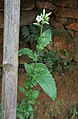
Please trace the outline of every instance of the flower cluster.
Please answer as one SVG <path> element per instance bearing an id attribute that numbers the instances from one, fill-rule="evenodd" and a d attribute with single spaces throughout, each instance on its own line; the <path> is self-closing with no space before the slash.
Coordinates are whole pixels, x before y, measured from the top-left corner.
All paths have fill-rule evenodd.
<path id="1" fill-rule="evenodd" d="M 49 19 L 50 14 L 51 16 L 51 12 L 49 13 L 45 13 L 45 9 L 43 9 L 43 13 L 40 14 L 42 15 L 37 15 L 36 19 L 37 23 L 33 23 L 36 25 L 40 25 L 40 23 L 49 25 L 49 21 L 48 23 Z"/>

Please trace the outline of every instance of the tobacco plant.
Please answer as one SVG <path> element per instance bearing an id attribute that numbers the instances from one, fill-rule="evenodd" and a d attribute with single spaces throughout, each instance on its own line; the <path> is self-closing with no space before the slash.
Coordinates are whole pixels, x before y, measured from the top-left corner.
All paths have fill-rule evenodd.
<path id="1" fill-rule="evenodd" d="M 38 90 L 34 90 L 34 87 L 38 85 L 40 85 L 40 86 L 48 96 L 54 100 L 55 100 L 57 92 L 56 89 L 56 85 L 54 79 L 50 73 L 48 69 L 45 65 L 46 64 L 40 63 L 38 63 L 38 58 L 40 55 L 40 54 L 44 49 L 50 42 L 52 39 L 52 34 L 51 29 L 48 29 L 44 31 L 43 28 L 43 27 L 45 24 L 49 25 L 49 16 L 51 13 L 51 12 L 47 14 L 45 13 L 45 9 L 44 8 L 43 13 L 40 14 L 42 15 L 37 15 L 36 20 L 37 22 L 33 24 L 37 26 L 38 26 L 40 30 L 39 35 L 39 37 L 37 41 L 36 49 L 37 50 L 33 51 L 28 48 L 24 48 L 19 50 L 19 56 L 24 55 L 29 55 L 27 56 L 31 59 L 31 63 L 27 64 L 28 63 L 24 63 L 24 65 L 27 77 L 25 82 L 24 83 L 25 86 L 23 87 L 24 86 L 19 86 L 20 91 L 24 94 L 24 98 L 22 99 L 21 103 L 17 105 L 17 117 L 20 119 L 34 119 L 34 105 L 37 98 L 39 94 L 39 91 Z"/>

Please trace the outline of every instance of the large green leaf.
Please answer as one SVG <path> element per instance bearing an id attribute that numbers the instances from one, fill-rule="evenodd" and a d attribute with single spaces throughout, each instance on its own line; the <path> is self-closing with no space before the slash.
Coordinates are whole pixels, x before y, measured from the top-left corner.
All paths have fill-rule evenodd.
<path id="1" fill-rule="evenodd" d="M 56 85 L 54 79 L 50 73 L 45 65 L 41 63 L 37 63 L 35 66 L 34 71 L 35 69 L 34 73 L 35 72 L 33 76 L 33 80 L 36 80 L 37 82 L 42 88 L 45 92 L 46 93 L 54 100 L 55 100 L 57 92 L 56 89 Z"/>
<path id="2" fill-rule="evenodd" d="M 20 91 L 24 94 L 26 94 L 26 90 L 23 86 L 19 86 Z"/>
<path id="3" fill-rule="evenodd" d="M 38 44 L 37 47 L 39 50 L 43 50 L 50 42 L 52 39 L 52 34 L 50 29 L 47 29 L 49 30 L 44 31 L 39 38 Z"/>
<path id="4" fill-rule="evenodd" d="M 27 48 L 22 48 L 24 49 L 20 49 L 19 52 L 19 56 L 24 55 L 28 55 L 30 57 L 28 58 L 34 59 L 34 56 L 32 50 L 31 50 Z"/>
<path id="5" fill-rule="evenodd" d="M 32 96 L 34 99 L 38 99 L 37 98 L 39 94 L 39 91 L 37 90 L 36 90 L 32 92 Z"/>
<path id="6" fill-rule="evenodd" d="M 34 52 L 28 48 L 22 48 L 24 49 L 20 49 L 18 53 L 19 53 L 19 56 L 24 55 L 28 55 L 29 58 L 33 59 L 33 61 L 36 61 L 37 60 L 37 56 L 36 52 L 32 53 Z"/>
<path id="7" fill-rule="evenodd" d="M 28 76 L 32 74 L 33 72 L 33 66 L 26 63 L 24 63 L 24 66 Z"/>

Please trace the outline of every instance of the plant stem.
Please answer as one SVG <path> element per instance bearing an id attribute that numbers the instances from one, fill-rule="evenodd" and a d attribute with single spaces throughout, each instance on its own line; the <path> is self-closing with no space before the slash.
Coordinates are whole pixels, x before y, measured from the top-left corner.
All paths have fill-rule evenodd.
<path id="1" fill-rule="evenodd" d="M 42 22 L 40 26 L 41 30 L 40 28 L 40 33 L 39 42 L 41 42 L 43 29 L 43 25 Z M 38 56 L 40 56 L 40 50 L 38 48 L 36 49 Z"/>
<path id="2" fill-rule="evenodd" d="M 42 35 L 43 25 L 42 23 L 41 25 L 40 36 Z"/>

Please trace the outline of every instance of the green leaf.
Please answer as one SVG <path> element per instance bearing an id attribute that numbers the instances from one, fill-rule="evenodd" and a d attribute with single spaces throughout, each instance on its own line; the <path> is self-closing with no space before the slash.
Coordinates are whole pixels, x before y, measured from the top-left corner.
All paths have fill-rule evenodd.
<path id="1" fill-rule="evenodd" d="M 32 96 L 34 99 L 38 99 L 37 98 L 39 94 L 39 91 L 37 90 L 36 90 L 32 92 Z"/>
<path id="2" fill-rule="evenodd" d="M 38 56 L 36 52 L 34 50 L 34 60 L 32 61 L 37 61 Z"/>
<path id="3" fill-rule="evenodd" d="M 24 82 L 24 84 L 26 87 L 27 88 L 28 88 L 30 84 L 30 80 L 28 79 L 27 78 Z"/>
<path id="4" fill-rule="evenodd" d="M 37 57 L 38 57 L 36 52 L 32 53 L 34 52 L 28 48 L 22 48 L 24 49 L 20 49 L 18 53 L 19 53 L 19 56 L 24 55 L 29 55 L 27 56 L 33 60 L 33 61 L 37 61 Z"/>
<path id="5" fill-rule="evenodd" d="M 34 86 L 38 85 L 36 84 L 38 83 L 34 80 L 32 80 L 33 87 Z"/>
<path id="6" fill-rule="evenodd" d="M 22 30 L 22 34 L 25 39 L 28 35 L 29 37 L 29 31 L 28 27 L 24 26 L 21 30 Z"/>
<path id="7" fill-rule="evenodd" d="M 22 113 L 18 112 L 17 115 L 18 118 L 21 119 L 25 119 L 24 115 Z"/>
<path id="8" fill-rule="evenodd" d="M 33 80 L 36 80 L 39 85 L 40 85 L 45 92 L 47 95 L 48 93 L 48 97 L 49 96 L 54 100 L 55 100 L 57 92 L 56 89 L 56 85 L 54 79 L 50 73 L 45 65 L 41 63 L 37 63 L 35 67 L 35 74 L 33 76 Z"/>
<path id="9" fill-rule="evenodd" d="M 26 119 L 28 119 L 30 115 L 30 114 L 27 110 L 24 114 Z"/>
<path id="10" fill-rule="evenodd" d="M 34 56 L 33 51 L 27 48 L 22 48 L 24 49 L 20 49 L 19 52 L 19 56 L 24 55 L 28 55 L 30 57 L 28 58 L 34 59 Z"/>
<path id="11" fill-rule="evenodd" d="M 24 63 L 24 66 L 26 71 L 28 75 L 31 75 L 33 71 L 33 67 L 30 65 L 26 63 Z"/>
<path id="12" fill-rule="evenodd" d="M 33 108 L 31 104 L 30 103 L 27 107 L 27 109 L 29 112 L 33 111 Z"/>
<path id="13" fill-rule="evenodd" d="M 52 40 L 52 36 L 51 31 L 49 28 L 48 30 L 44 31 L 39 38 L 38 44 L 37 47 L 39 50 L 43 50 L 50 42 Z"/>
<path id="14" fill-rule="evenodd" d="M 19 86 L 20 91 L 24 94 L 26 94 L 26 91 L 24 87 L 23 86 Z"/>

